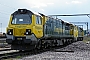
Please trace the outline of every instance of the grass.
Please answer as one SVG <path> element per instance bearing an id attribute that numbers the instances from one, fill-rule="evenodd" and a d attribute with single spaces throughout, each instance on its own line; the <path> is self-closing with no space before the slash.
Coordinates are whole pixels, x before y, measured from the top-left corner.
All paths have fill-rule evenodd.
<path id="1" fill-rule="evenodd" d="M 17 60 L 23 57 L 21 56 L 17 56 L 14 58 L 2 59 L 5 60 Z"/>
<path id="2" fill-rule="evenodd" d="M 85 42 L 86 43 L 90 41 L 90 36 L 85 36 L 83 40 L 83 42 Z"/>
<path id="3" fill-rule="evenodd" d="M 5 54 L 5 56 L 8 56 L 8 54 Z"/>
<path id="4" fill-rule="evenodd" d="M 16 56 L 17 59 L 20 59 L 22 57 L 20 56 Z"/>

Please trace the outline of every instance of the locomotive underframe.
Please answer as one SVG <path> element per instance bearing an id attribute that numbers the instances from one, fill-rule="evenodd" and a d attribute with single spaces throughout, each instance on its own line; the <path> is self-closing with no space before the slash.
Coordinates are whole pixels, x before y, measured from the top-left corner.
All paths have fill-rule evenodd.
<path id="1" fill-rule="evenodd" d="M 52 46 L 56 46 L 63 45 L 74 42 L 75 41 L 73 36 L 67 37 L 69 36 L 65 37 L 67 36 L 56 36 L 58 37 L 52 36 L 47 36 L 47 35 L 41 39 L 38 39 L 34 41 L 30 39 L 26 39 L 26 37 L 20 37 L 10 36 L 14 38 L 15 39 L 6 39 L 7 42 L 11 44 L 11 48 L 13 49 L 20 50 L 30 50 L 36 48 L 36 47 L 39 42 L 40 41 L 41 41 L 40 46 L 41 44 L 40 48 L 42 48 L 46 46 L 44 45 Z M 22 40 L 17 40 L 17 38 L 22 38 Z M 34 37 L 33 37 L 34 39 L 36 38 Z"/>

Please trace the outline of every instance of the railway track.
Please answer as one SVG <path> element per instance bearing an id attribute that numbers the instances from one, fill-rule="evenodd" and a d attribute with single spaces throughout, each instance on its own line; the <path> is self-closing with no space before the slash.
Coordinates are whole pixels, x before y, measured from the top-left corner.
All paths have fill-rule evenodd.
<path id="1" fill-rule="evenodd" d="M 28 56 L 29 55 L 30 56 L 30 55 L 36 55 L 36 54 L 39 54 L 47 51 L 56 51 L 56 52 L 62 52 L 62 51 L 57 51 L 54 49 L 63 48 L 64 48 L 59 46 L 57 47 L 46 48 L 46 49 L 39 49 L 39 50 L 38 49 L 30 50 L 30 51 L 16 51 L 16 52 L 10 52 L 10 53 L 0 54 L 0 59 L 8 59 L 8 58 L 14 58 L 18 56 L 24 57 L 23 56 Z M 74 51 L 63 51 L 63 52 L 74 52 Z M 7 49 L 7 51 L 10 49 Z M 65 46 L 64 46 L 65 47 Z"/>
<path id="2" fill-rule="evenodd" d="M 62 52 L 75 52 L 73 51 L 62 51 L 56 50 L 54 49 L 62 48 L 68 45 L 63 45 L 65 46 L 52 47 L 45 49 L 41 50 L 43 49 L 39 50 L 35 49 L 34 50 L 26 51 L 15 51 L 13 52 L 0 54 L 0 59 L 4 59 L 13 58 L 17 56 L 22 56 L 33 55 L 45 52 L 45 51 L 49 51 Z M 5 50 L 0 50 L 0 52 L 13 50 L 11 49 L 3 49 Z"/>
<path id="3" fill-rule="evenodd" d="M 19 52 L 15 51 L 16 52 L 4 53 L 0 54 L 0 60 L 5 59 L 16 56 Z"/>
<path id="4" fill-rule="evenodd" d="M 44 50 L 36 50 L 24 51 L 17 51 L 9 53 L 0 54 L 0 60 L 5 59 L 11 58 L 15 58 L 17 56 L 24 56 L 37 54 L 48 50 L 46 49 Z"/>
<path id="5" fill-rule="evenodd" d="M 1 49 L 0 52 L 3 51 L 8 51 L 13 49 L 8 48 L 10 49 Z"/>
<path id="6" fill-rule="evenodd" d="M 49 50 L 50 49 L 46 49 L 42 50 L 43 49 L 39 50 L 35 49 L 34 50 L 26 51 L 18 51 L 7 53 L 0 54 L 0 59 L 3 59 L 14 58 L 17 56 L 22 56 L 33 55 L 41 53 Z M 3 51 L 7 51 L 12 49 L 7 49 L 5 50 L 1 50 L 0 52 Z"/>
<path id="7" fill-rule="evenodd" d="M 7 43 L 6 42 L 6 38 L 0 38 L 0 48 L 9 48 L 11 46 Z"/>

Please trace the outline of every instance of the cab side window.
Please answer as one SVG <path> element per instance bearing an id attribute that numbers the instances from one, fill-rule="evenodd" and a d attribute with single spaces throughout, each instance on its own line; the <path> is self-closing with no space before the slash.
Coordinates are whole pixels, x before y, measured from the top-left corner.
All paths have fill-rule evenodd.
<path id="1" fill-rule="evenodd" d="M 42 21 L 40 20 L 42 20 L 40 16 L 36 16 L 36 24 L 42 24 Z"/>

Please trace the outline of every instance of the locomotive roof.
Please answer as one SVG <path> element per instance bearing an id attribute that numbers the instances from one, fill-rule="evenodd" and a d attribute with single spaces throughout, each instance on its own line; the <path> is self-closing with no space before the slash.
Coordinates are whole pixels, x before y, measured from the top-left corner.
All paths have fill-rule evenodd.
<path id="1" fill-rule="evenodd" d="M 33 14 L 41 16 L 40 14 L 34 11 L 31 11 Z"/>
<path id="2" fill-rule="evenodd" d="M 19 9 L 12 14 L 22 13 L 28 13 L 34 14 L 40 16 L 42 16 L 40 14 L 30 10 L 24 9 Z M 24 12 L 22 12 L 22 11 L 23 11 Z"/>
<path id="3" fill-rule="evenodd" d="M 70 22 L 63 20 L 61 21 L 64 21 L 65 23 L 72 24 Z"/>
<path id="4" fill-rule="evenodd" d="M 61 19 L 56 18 L 58 19 L 48 16 L 48 18 L 50 18 L 61 21 L 64 23 L 65 23 L 75 26 L 75 24 L 69 22 Z"/>

